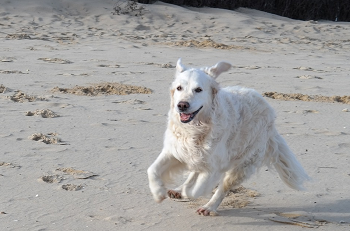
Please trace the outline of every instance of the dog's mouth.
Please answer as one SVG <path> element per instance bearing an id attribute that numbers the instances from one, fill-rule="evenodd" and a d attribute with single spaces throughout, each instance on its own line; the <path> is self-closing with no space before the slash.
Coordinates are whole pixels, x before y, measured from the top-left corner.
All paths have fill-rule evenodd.
<path id="1" fill-rule="evenodd" d="M 204 106 L 201 106 L 198 110 L 192 113 L 180 113 L 180 119 L 182 123 L 187 123 L 193 120 L 194 118 L 202 108 Z"/>

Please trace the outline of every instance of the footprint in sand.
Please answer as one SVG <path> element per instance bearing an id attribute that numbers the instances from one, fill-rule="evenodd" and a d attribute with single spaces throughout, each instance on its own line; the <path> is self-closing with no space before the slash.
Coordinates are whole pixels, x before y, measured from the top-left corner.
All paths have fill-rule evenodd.
<path id="1" fill-rule="evenodd" d="M 15 102 L 21 102 L 19 103 L 28 102 L 33 102 L 38 100 L 42 101 L 46 101 L 47 100 L 43 97 L 40 97 L 36 96 L 28 95 L 20 91 L 17 91 L 14 95 L 6 97 Z"/>
<path id="2" fill-rule="evenodd" d="M 49 184 L 55 183 L 59 183 L 63 180 L 69 180 L 69 178 L 80 179 L 78 180 L 84 179 L 88 179 L 99 175 L 96 174 L 88 171 L 74 169 L 74 168 L 69 167 L 67 168 L 57 168 L 54 172 L 54 173 L 44 175 L 44 176 L 40 177 L 40 180 L 46 183 L 51 183 Z M 67 191 L 77 191 L 82 189 L 85 187 L 81 184 L 76 184 L 68 183 L 70 184 L 65 184 L 61 185 L 61 188 Z M 65 175 L 66 177 L 63 176 Z"/>
<path id="3" fill-rule="evenodd" d="M 3 162 L 1 162 L 0 160 L 0 168 L 2 166 L 12 168 L 19 168 L 22 166 L 14 164 L 13 163 Z"/>
<path id="4" fill-rule="evenodd" d="M 90 74 L 86 73 L 77 74 L 71 73 L 61 73 L 56 75 L 69 76 L 90 76 Z"/>
<path id="5" fill-rule="evenodd" d="M 84 188 L 82 185 L 68 184 L 64 184 L 66 185 L 62 185 L 62 189 L 66 190 L 67 191 L 76 191 L 80 190 Z"/>
<path id="6" fill-rule="evenodd" d="M 292 68 L 295 69 L 306 71 L 314 71 L 314 69 L 310 67 L 309 67 L 299 66 L 301 67 Z"/>
<path id="7" fill-rule="evenodd" d="M 114 222 L 115 225 L 124 225 L 130 222 L 132 222 L 132 218 L 120 216 L 121 215 L 117 215 L 113 216 L 110 216 L 103 219 L 104 220 L 106 221 L 110 221 Z"/>
<path id="8" fill-rule="evenodd" d="M 304 114 L 315 113 L 319 113 L 319 111 L 310 109 L 306 109 L 308 110 L 304 110 L 290 111 L 285 111 L 283 112 L 290 113 L 299 113 Z"/>
<path id="9" fill-rule="evenodd" d="M 121 103 L 123 104 L 138 105 L 142 105 L 146 104 L 146 102 L 141 100 L 135 99 L 131 99 L 133 100 L 120 101 L 116 101 L 112 103 L 117 103 L 117 104 Z M 136 108 L 135 106 L 135 109 L 140 110 L 152 110 L 152 108 L 146 107 L 138 107 Z"/>
<path id="10" fill-rule="evenodd" d="M 44 118 L 50 118 L 59 117 L 59 115 L 48 109 L 45 109 L 41 110 L 37 109 L 37 110 L 33 112 L 31 111 L 27 111 L 25 114 L 25 116 L 33 116 L 35 115 L 40 116 Z"/>
<path id="11" fill-rule="evenodd" d="M 321 77 L 309 75 L 301 75 L 303 76 L 298 76 L 295 78 L 304 79 L 324 79 Z"/>
<path id="12" fill-rule="evenodd" d="M 28 74 L 28 73 L 16 70 L 0 70 L 0 73 L 3 74 Z"/>
<path id="13" fill-rule="evenodd" d="M 0 62 L 13 62 L 15 59 L 16 58 L 8 57 L 4 57 L 0 59 Z"/>
<path id="14" fill-rule="evenodd" d="M 311 71 L 320 73 L 324 73 L 328 71 L 322 70 L 317 70 L 310 67 L 299 66 L 301 67 L 292 68 L 295 69 L 305 71 Z"/>
<path id="15" fill-rule="evenodd" d="M 70 64 L 74 62 L 68 60 L 57 58 L 38 58 L 38 60 L 40 60 L 51 63 L 64 64 Z"/>
<path id="16" fill-rule="evenodd" d="M 148 65 L 152 65 L 157 66 L 163 68 L 175 68 L 175 66 L 170 63 L 160 64 L 154 63 L 150 62 L 152 63 L 142 63 L 140 64 Z"/>
<path id="17" fill-rule="evenodd" d="M 87 179 L 98 175 L 92 172 L 82 170 L 78 170 L 73 168 L 58 168 L 57 171 L 60 171 L 69 175 L 72 175 L 74 178 L 79 179 Z"/>
<path id="18" fill-rule="evenodd" d="M 45 175 L 40 178 L 43 182 L 50 183 L 60 183 L 63 179 L 63 177 L 59 175 L 55 174 L 56 175 Z"/>
<path id="19" fill-rule="evenodd" d="M 249 66 L 236 66 L 236 68 L 242 68 L 252 70 L 256 69 L 260 69 L 261 67 L 253 65 Z"/>
<path id="20" fill-rule="evenodd" d="M 99 67 L 103 67 L 114 68 L 118 68 L 121 66 L 117 64 L 113 65 L 100 64 L 100 65 L 97 66 Z"/>
<path id="21" fill-rule="evenodd" d="M 46 144 L 56 144 L 65 145 L 65 143 L 62 143 L 61 139 L 57 137 L 57 133 L 50 133 L 46 135 L 45 135 L 41 133 L 35 133 L 30 136 L 27 138 L 36 141 L 42 142 Z"/>
<path id="22" fill-rule="evenodd" d="M 302 113 L 303 114 L 315 113 L 319 113 L 319 111 L 315 110 L 307 109 L 309 110 L 303 110 Z"/>
<path id="23" fill-rule="evenodd" d="M 6 92 L 7 88 L 2 84 L 0 84 L 0 93 L 2 93 Z"/>
<path id="24" fill-rule="evenodd" d="M 116 101 L 112 103 L 119 103 L 128 104 L 135 105 L 144 104 L 147 102 L 140 100 L 136 99 L 132 99 L 130 100 L 120 101 Z"/>
<path id="25" fill-rule="evenodd" d="M 77 42 L 75 41 L 77 37 L 76 33 L 71 36 L 64 36 L 52 37 L 55 41 L 61 44 L 73 44 Z M 48 40 L 48 39 L 44 37 L 44 38 L 41 39 L 43 40 Z"/>

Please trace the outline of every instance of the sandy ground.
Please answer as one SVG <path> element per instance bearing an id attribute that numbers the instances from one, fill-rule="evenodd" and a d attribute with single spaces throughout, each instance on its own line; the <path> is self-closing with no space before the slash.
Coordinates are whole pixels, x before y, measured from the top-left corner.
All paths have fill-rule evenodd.
<path id="1" fill-rule="evenodd" d="M 248 9 L 231 10 L 186 8 L 160 3 L 136 6 L 135 10 L 127 10 L 123 1 L 101 0 L 60 1 L 27 0 L 26 4 L 11 0 L 1 4 L 0 9 L 0 210 L 1 230 L 264 230 L 300 230 L 306 227 L 322 230 L 350 230 L 350 106 L 349 101 L 350 23 L 319 21 L 298 21 Z M 186 66 L 210 66 L 222 60 L 231 62 L 235 67 L 218 78 L 221 86 L 238 85 L 254 88 L 264 96 L 277 111 L 277 127 L 313 180 L 306 185 L 307 190 L 302 192 L 294 191 L 284 185 L 276 174 L 264 168 L 235 192 L 230 193 L 219 209 L 220 216 L 206 217 L 195 215 L 196 208 L 205 203 L 207 199 L 176 201 L 169 199 L 160 204 L 154 202 L 149 191 L 146 170 L 161 151 L 169 102 L 169 87 L 173 77 L 175 63 L 180 56 Z M 114 6 L 120 6 L 124 14 L 117 15 Z"/>

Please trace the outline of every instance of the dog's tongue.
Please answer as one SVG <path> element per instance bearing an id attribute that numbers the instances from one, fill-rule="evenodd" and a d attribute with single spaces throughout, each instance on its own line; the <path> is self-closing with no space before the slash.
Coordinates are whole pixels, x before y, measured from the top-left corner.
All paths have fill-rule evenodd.
<path id="1" fill-rule="evenodd" d="M 191 115 L 191 114 L 180 113 L 180 117 L 182 121 L 186 121 L 190 119 Z"/>

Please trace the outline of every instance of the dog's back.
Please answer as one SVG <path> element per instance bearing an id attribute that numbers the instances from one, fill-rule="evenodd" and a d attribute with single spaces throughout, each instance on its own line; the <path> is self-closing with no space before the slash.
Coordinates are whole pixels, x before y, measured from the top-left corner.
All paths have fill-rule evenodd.
<path id="1" fill-rule="evenodd" d="M 242 157 L 243 159 L 251 155 L 247 152 L 256 148 L 263 149 L 257 146 L 262 143 L 266 144 L 269 138 L 274 135 L 274 131 L 270 129 L 274 126 L 275 114 L 273 110 L 262 96 L 257 92 L 255 90 L 238 86 L 231 87 L 223 88 L 217 94 L 214 104 L 215 109 L 212 116 L 213 130 L 214 133 L 219 136 L 226 136 L 227 143 L 227 148 L 229 152 L 229 157 L 234 158 L 237 166 L 241 164 L 236 161 Z"/>

